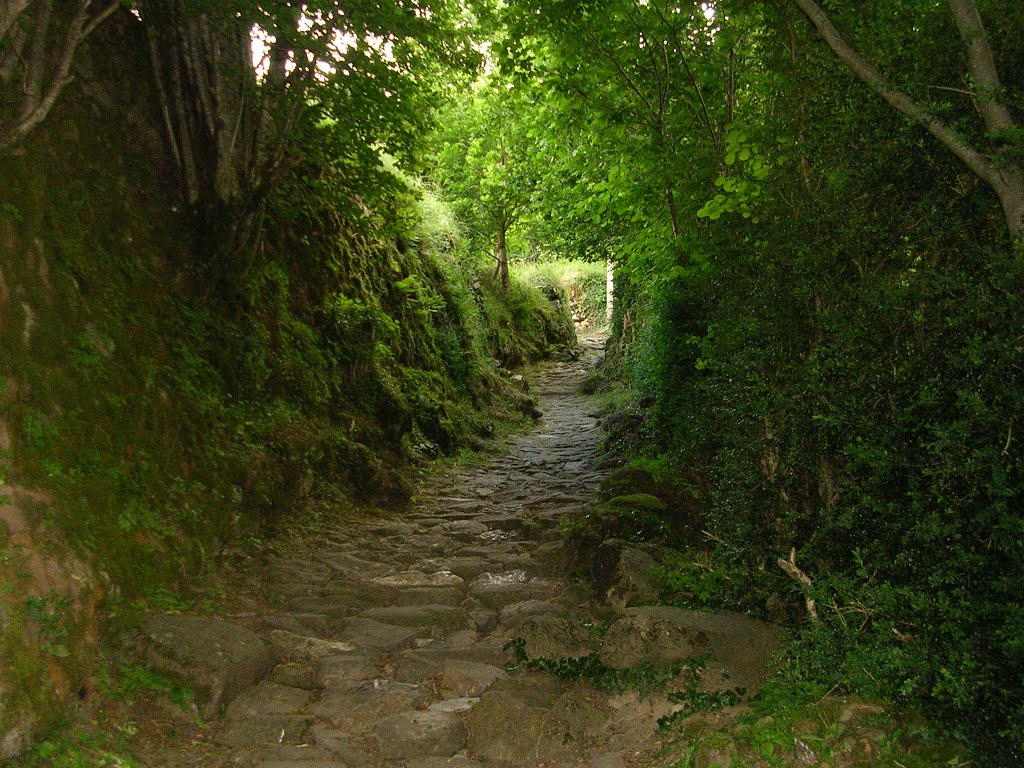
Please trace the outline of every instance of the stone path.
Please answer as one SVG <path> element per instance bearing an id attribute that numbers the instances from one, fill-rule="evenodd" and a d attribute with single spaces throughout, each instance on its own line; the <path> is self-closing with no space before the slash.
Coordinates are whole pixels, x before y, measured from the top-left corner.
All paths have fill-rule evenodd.
<path id="1" fill-rule="evenodd" d="M 584 339 L 581 360 L 549 365 L 532 384 L 544 417 L 531 433 L 514 438 L 506 454 L 425 482 L 412 509 L 397 518 L 349 522 L 325 534 L 313 553 L 276 561 L 253 581 L 260 593 L 252 609 L 228 619 L 156 616 L 146 627 L 138 649 L 149 664 L 190 680 L 211 726 L 204 737 L 151 765 L 196 766 L 238 765 L 265 768 L 340 768 L 351 766 L 454 768 L 549 766 L 611 768 L 642 764 L 637 756 L 655 745 L 657 718 L 674 710 L 666 699 L 642 699 L 634 693 L 610 697 L 580 683 L 566 683 L 542 672 L 508 674 L 508 638 L 521 637 L 531 655 L 585 655 L 597 646 L 579 620 L 591 614 L 589 590 L 562 576 L 558 521 L 587 502 L 599 487 L 601 474 L 592 467 L 600 431 L 577 387 L 598 355 L 598 339 Z M 713 627 L 667 629 L 661 616 L 629 616 L 628 631 L 671 639 L 673 652 L 707 641 Z"/>

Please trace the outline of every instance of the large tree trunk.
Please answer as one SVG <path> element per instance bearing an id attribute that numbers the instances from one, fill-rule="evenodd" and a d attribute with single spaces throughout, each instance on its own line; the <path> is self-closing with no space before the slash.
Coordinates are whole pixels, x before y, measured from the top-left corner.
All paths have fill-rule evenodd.
<path id="1" fill-rule="evenodd" d="M 940 119 L 920 106 L 907 94 L 894 88 L 856 51 L 845 41 L 815 0 L 793 0 L 808 17 L 835 54 L 864 82 L 873 88 L 891 107 L 919 123 L 995 192 L 1002 206 L 1008 230 L 1019 255 L 1024 252 L 1024 170 L 1008 156 L 1011 148 L 1005 145 L 998 147 L 993 158 L 978 150 Z M 949 0 L 950 7 L 967 51 L 968 72 L 975 89 L 975 103 L 989 134 L 1020 130 L 1009 111 L 1000 101 L 1002 90 L 988 38 L 973 0 Z"/>
<path id="2" fill-rule="evenodd" d="M 256 94 L 255 74 L 252 68 L 248 26 L 243 21 L 232 18 L 218 18 L 186 12 L 185 0 L 145 0 L 140 6 L 147 26 L 154 77 L 160 94 L 167 142 L 179 169 L 183 198 L 190 206 L 218 208 L 238 203 L 253 186 L 255 129 L 259 114 L 252 103 Z"/>

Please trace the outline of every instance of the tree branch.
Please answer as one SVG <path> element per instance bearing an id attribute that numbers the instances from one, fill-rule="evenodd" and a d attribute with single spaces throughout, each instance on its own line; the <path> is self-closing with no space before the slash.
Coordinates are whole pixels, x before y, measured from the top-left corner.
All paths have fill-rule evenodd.
<path id="1" fill-rule="evenodd" d="M 87 14 L 92 0 L 78 0 L 67 26 L 63 31 L 63 43 L 54 60 L 50 60 L 50 30 L 53 8 L 53 0 L 43 0 L 37 4 L 29 45 L 28 60 L 24 63 L 25 83 L 22 104 L 18 116 L 11 125 L 4 127 L 4 133 L 0 137 L 0 152 L 6 151 L 22 140 L 48 116 L 61 93 L 70 80 L 70 73 L 76 51 L 86 37 L 97 29 L 119 6 L 118 0 L 110 3 L 90 20 Z M 17 4 L 8 0 L 6 7 L 10 8 Z"/>
<path id="2" fill-rule="evenodd" d="M 949 5 L 967 51 L 968 72 L 978 87 L 976 104 L 989 132 L 994 132 L 1014 126 L 1014 121 L 1009 111 L 999 100 L 1002 89 L 993 54 L 979 13 L 973 0 L 949 0 Z"/>
<path id="3" fill-rule="evenodd" d="M 0 39 L 4 38 L 8 33 L 18 17 L 32 4 L 33 0 L 0 0 Z"/>
<path id="4" fill-rule="evenodd" d="M 999 167 L 934 115 L 924 109 L 905 93 L 890 86 L 872 66 L 846 42 L 814 0 L 792 0 L 807 16 L 832 50 L 860 79 L 871 87 L 894 109 L 909 117 L 926 129 L 949 151 L 992 188 L 1002 204 L 1011 238 L 1015 240 L 1024 232 L 1024 177 L 1019 168 Z M 987 40 L 971 0 L 950 0 L 952 6 L 961 5 L 967 32 L 965 38 L 969 48 L 973 45 L 976 50 L 968 56 L 975 61 L 968 66 L 978 67 L 985 88 L 999 88 Z M 992 110 L 992 118 L 1000 126 L 1002 118 Z M 991 97 L 987 102 L 999 106 Z M 978 77 L 972 68 L 972 76 Z"/>

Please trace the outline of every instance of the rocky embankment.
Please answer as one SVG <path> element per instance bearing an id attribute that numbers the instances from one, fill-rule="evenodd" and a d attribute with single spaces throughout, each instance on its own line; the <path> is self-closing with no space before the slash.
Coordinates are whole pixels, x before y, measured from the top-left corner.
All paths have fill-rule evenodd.
<path id="1" fill-rule="evenodd" d="M 625 600 L 614 611 L 566 574 L 559 521 L 581 511 L 600 486 L 603 471 L 594 467 L 600 428 L 578 386 L 599 352 L 599 341 L 590 339 L 580 360 L 549 365 L 532 382 L 544 416 L 533 432 L 513 439 L 506 454 L 425 482 L 412 509 L 390 519 L 342 520 L 297 554 L 276 559 L 250 580 L 251 592 L 230 601 L 239 608 L 223 618 L 161 615 L 150 619 L 135 648 L 146 664 L 192 686 L 204 728 L 166 728 L 137 748 L 161 766 L 255 765 L 264 768 L 341 768 L 349 766 L 471 767 L 588 766 L 603 768 L 646 765 L 658 748 L 659 720 L 687 707 L 681 697 L 598 684 L 594 673 L 626 682 L 632 669 L 666 670 L 692 692 L 749 690 L 762 679 L 779 635 L 774 628 L 741 616 L 703 614 L 663 607 L 630 607 Z"/>

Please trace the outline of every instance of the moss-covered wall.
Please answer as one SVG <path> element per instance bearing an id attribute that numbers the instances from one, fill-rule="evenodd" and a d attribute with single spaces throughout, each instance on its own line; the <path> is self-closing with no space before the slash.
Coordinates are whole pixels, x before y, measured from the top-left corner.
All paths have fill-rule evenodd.
<path id="1" fill-rule="evenodd" d="M 506 295 L 459 264 L 456 231 L 440 233 L 411 189 L 397 192 L 372 225 L 350 226 L 327 201 L 308 203 L 306 217 L 282 216 L 287 197 L 270 195 L 261 214 L 270 220 L 258 250 L 242 255 L 201 256 L 176 197 L 146 65 L 144 39 L 126 12 L 102 30 L 77 63 L 76 79 L 41 130 L 15 156 L 0 158 L 0 435 L 0 684 L 0 760 L 12 754 L 94 688 L 89 682 L 102 633 L 131 622 L 146 610 L 185 606 L 203 597 L 204 578 L 240 540 L 266 534 L 328 482 L 366 498 L 393 501 L 407 495 L 401 467 L 474 442 L 496 416 L 522 409 L 493 362 L 519 363 L 574 340 L 565 320 L 539 293 Z"/>

